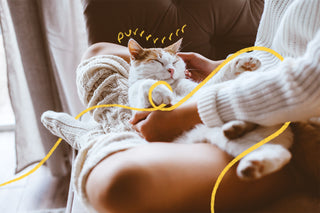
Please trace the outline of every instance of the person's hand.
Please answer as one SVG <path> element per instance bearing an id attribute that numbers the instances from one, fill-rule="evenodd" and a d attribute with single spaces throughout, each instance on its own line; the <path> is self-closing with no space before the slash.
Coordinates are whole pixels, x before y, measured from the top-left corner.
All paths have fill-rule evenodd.
<path id="1" fill-rule="evenodd" d="M 213 61 L 197 53 L 192 53 L 194 52 L 185 53 L 181 52 L 177 54 L 183 59 L 186 64 L 187 72 L 186 71 L 186 76 L 190 78 L 196 82 L 200 82 L 204 80 L 222 61 Z"/>
<path id="2" fill-rule="evenodd" d="M 173 141 L 176 137 L 180 135 L 185 131 L 193 128 L 197 124 L 202 122 L 198 114 L 196 103 L 192 103 L 178 108 L 171 111 L 165 111 L 143 112 L 136 112 L 130 121 L 134 129 L 142 135 L 147 141 L 152 142 L 157 141 L 166 142 Z"/>

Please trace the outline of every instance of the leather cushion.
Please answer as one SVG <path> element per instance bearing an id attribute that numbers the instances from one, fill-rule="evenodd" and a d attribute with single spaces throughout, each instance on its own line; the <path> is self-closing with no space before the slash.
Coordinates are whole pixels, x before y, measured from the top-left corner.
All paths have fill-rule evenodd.
<path id="1" fill-rule="evenodd" d="M 254 42 L 259 21 L 263 8 L 263 0 L 83 0 L 84 10 L 90 45 L 97 42 L 110 42 L 119 44 L 118 37 L 120 32 L 125 36 L 119 42 L 126 47 L 129 37 L 136 39 L 143 47 L 165 47 L 183 37 L 182 51 L 194 51 L 212 59 L 223 59 L 229 54 L 245 47 L 252 46 Z M 179 31 L 177 37 L 175 34 L 176 30 L 180 28 L 185 25 L 184 32 Z M 153 41 L 157 36 L 159 38 L 155 45 Z M 172 42 L 167 38 L 172 33 Z M 150 34 L 152 35 L 147 42 L 146 36 Z M 133 35 L 133 31 L 138 28 L 136 35 Z M 166 37 L 162 45 L 161 40 L 165 35 Z M 123 33 L 129 34 L 131 28 L 131 36 L 127 36 Z M 139 34 L 144 30 L 144 32 L 141 38 Z"/>

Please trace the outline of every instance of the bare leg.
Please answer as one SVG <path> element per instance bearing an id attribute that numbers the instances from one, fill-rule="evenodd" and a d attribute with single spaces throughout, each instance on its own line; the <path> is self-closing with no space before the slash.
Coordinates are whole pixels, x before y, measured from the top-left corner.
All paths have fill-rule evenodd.
<path id="1" fill-rule="evenodd" d="M 210 197 L 215 181 L 222 170 L 232 158 L 212 144 L 183 144 L 161 143 L 151 143 L 120 152 L 119 152 L 103 160 L 93 169 L 88 178 L 86 187 L 89 199 L 92 205 L 100 212 L 118 213 L 123 212 L 150 212 L 210 212 Z M 236 210 L 236 212 L 246 209 L 255 204 L 260 207 L 265 203 L 271 199 L 277 199 L 278 196 L 287 190 L 290 183 L 290 174 L 285 170 L 265 177 L 257 181 L 249 182 L 240 181 L 236 174 L 235 166 L 225 176 L 218 190 L 216 201 L 216 206 L 218 210 Z"/>
<path id="2" fill-rule="evenodd" d="M 91 57 L 99 55 L 113 55 L 118 56 L 122 58 L 129 63 L 130 63 L 130 55 L 128 50 L 127 47 L 121 45 L 110 43 L 104 42 L 100 42 L 92 45 L 87 49 L 82 58 L 82 61 Z"/>

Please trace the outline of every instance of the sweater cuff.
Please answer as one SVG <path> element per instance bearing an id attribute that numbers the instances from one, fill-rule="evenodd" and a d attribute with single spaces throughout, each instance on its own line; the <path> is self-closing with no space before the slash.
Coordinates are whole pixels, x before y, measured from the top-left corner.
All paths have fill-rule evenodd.
<path id="1" fill-rule="evenodd" d="M 198 112 L 201 120 L 206 126 L 211 127 L 219 126 L 223 125 L 223 122 L 218 114 L 216 101 L 218 88 L 216 87 L 206 93 L 204 93 L 199 97 L 197 105 L 198 109 Z"/>

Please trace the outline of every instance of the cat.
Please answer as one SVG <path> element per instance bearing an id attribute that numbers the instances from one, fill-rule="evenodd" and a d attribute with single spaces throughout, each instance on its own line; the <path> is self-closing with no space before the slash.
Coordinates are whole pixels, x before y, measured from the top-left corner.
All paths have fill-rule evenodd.
<path id="1" fill-rule="evenodd" d="M 182 39 L 167 47 L 163 48 L 142 48 L 135 40 L 130 39 L 128 43 L 131 64 L 129 74 L 129 88 L 128 95 L 130 107 L 145 108 L 151 107 L 148 97 L 150 87 L 159 80 L 168 82 L 174 91 L 172 93 L 165 85 L 159 85 L 153 90 L 152 99 L 156 105 L 164 104 L 173 105 L 183 98 L 199 84 L 187 78 L 185 74 L 186 66 L 184 62 L 177 54 L 182 43 Z M 245 150 L 273 133 L 279 129 L 281 125 L 269 127 L 258 126 L 244 121 L 231 121 L 220 127 L 210 128 L 201 123 L 191 130 L 184 133 L 173 141 L 176 143 L 209 143 L 214 144 L 232 156 L 236 156 Z M 292 144 L 293 136 L 289 127 L 285 132 L 268 143 L 253 151 L 240 160 L 237 169 L 237 176 L 244 180 L 255 180 L 280 169 L 289 162 L 291 158 L 291 154 L 289 150 Z M 210 79 L 208 83 L 191 97 L 192 100 L 196 100 L 200 92 L 208 85 L 216 84 L 223 86 L 223 82 L 234 79 L 245 72 L 257 70 L 262 63 L 256 58 L 243 56 L 235 59 L 226 65 L 215 75 Z"/>

